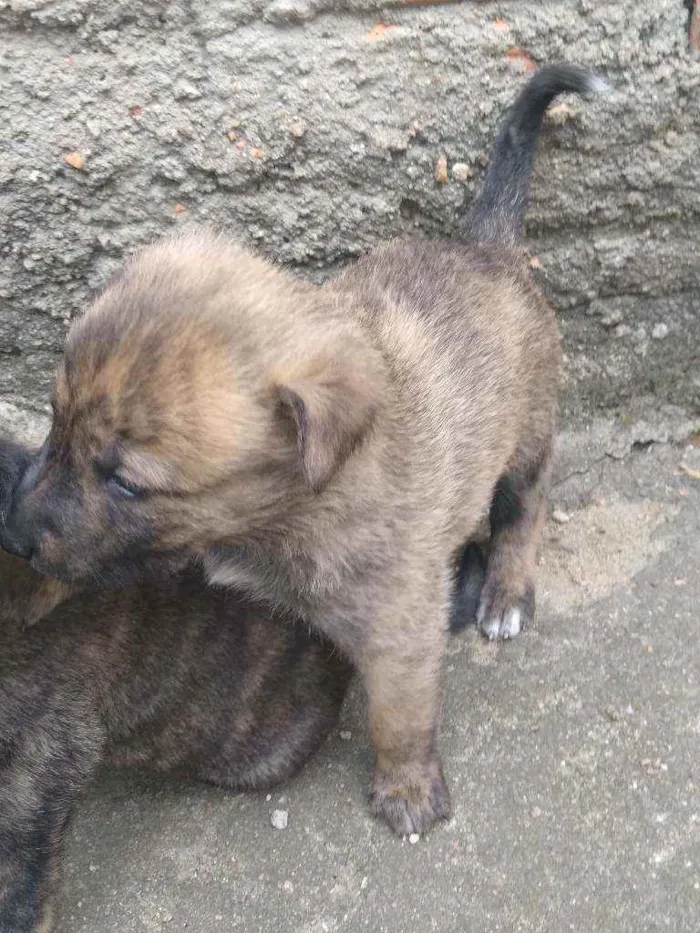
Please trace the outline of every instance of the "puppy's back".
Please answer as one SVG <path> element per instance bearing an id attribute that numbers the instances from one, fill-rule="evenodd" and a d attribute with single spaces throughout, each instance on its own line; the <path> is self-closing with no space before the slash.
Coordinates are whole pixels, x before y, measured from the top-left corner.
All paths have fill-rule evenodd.
<path id="1" fill-rule="evenodd" d="M 491 483 L 487 463 L 503 465 L 524 435 L 551 432 L 560 366 L 560 343 L 554 313 L 535 289 L 521 256 L 504 245 L 469 242 L 440 243 L 414 238 L 394 242 L 362 259 L 329 286 L 351 297 L 380 343 L 392 356 L 391 367 L 396 403 L 410 429 L 397 446 L 421 451 L 429 444 L 445 475 L 442 487 L 449 489 L 483 478 Z M 426 480 L 427 489 L 437 484 Z"/>
<path id="2" fill-rule="evenodd" d="M 233 592 L 208 587 L 197 571 L 185 571 L 166 581 L 99 593 L 82 592 L 66 599 L 36 625 L 24 629 L 8 618 L 0 629 L 0 697 L 32 693 L 39 683 L 47 697 L 52 693 L 75 697 L 95 711 L 104 733 L 104 753 L 109 760 L 122 764 L 144 764 L 164 770 L 178 769 L 209 780 L 245 787 L 280 780 L 296 769 L 316 749 L 335 720 L 351 675 L 350 666 L 324 643 L 288 619 L 271 617 L 270 610 L 245 600 Z M 15 613 L 46 586 L 46 581 L 4 553 L 0 555 L 0 577 L 12 593 Z"/>

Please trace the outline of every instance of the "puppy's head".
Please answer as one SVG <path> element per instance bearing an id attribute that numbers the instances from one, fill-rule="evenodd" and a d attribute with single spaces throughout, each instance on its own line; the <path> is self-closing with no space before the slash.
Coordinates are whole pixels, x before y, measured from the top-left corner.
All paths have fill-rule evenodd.
<path id="1" fill-rule="evenodd" d="M 167 242 L 143 251 L 72 329 L 56 384 L 53 424 L 48 439 L 23 476 L 6 524 L 3 543 L 45 573 L 73 580 L 102 574 L 155 552 L 186 548 L 201 551 L 222 540 L 248 542 L 279 528 L 300 501 L 323 491 L 363 441 L 372 426 L 383 379 L 381 359 L 347 317 L 323 302 L 318 291 L 215 239 L 189 238 Z"/>

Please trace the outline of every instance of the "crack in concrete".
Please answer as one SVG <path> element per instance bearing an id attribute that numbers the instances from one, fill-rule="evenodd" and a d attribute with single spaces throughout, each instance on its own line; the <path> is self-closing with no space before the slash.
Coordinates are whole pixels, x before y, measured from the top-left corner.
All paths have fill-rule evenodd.
<path id="1" fill-rule="evenodd" d="M 557 488 L 569 480 L 577 476 L 583 476 L 588 475 L 593 468 L 608 458 L 616 460 L 624 459 L 606 452 L 602 455 L 593 461 L 584 468 L 579 470 L 573 470 L 563 477 L 557 480 L 552 483 L 552 489 Z"/>

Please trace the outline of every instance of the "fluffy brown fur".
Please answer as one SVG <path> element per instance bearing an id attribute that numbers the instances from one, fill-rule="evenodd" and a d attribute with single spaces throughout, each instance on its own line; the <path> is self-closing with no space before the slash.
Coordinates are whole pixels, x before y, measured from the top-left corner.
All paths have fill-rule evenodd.
<path id="1" fill-rule="evenodd" d="M 369 694 L 371 738 L 376 755 L 372 805 L 398 833 L 421 832 L 451 811 L 436 744 L 440 669 L 446 636 L 454 553 L 486 513 L 491 519 L 490 559 L 478 618 L 489 637 L 513 637 L 533 611 L 533 566 L 544 517 L 560 360 L 559 338 L 553 313 L 538 293 L 513 246 L 520 226 L 534 145 L 547 104 L 560 92 L 591 89 L 591 77 L 576 67 L 546 68 L 529 82 L 503 127 L 481 201 L 476 204 L 462 244 L 398 241 L 371 253 L 322 289 L 307 285 L 236 247 L 202 233 L 169 240 L 141 251 L 72 329 L 57 383 L 52 432 L 21 488 L 4 538 L 7 545 L 31 558 L 37 569 L 69 579 L 103 573 L 153 551 L 188 548 L 202 556 L 209 580 L 243 590 L 296 613 L 331 638 L 359 667 Z"/>

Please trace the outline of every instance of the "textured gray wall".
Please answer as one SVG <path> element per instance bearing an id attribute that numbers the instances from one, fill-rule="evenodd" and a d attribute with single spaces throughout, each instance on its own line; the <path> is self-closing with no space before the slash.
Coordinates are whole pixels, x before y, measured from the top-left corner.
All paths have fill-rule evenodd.
<path id="1" fill-rule="evenodd" d="M 462 208 L 476 192 L 497 122 L 531 62 L 575 61 L 599 68 L 615 87 L 610 97 L 558 110 L 558 126 L 548 131 L 538 162 L 527 241 L 544 288 L 559 310 L 568 354 L 567 405 L 620 405 L 634 393 L 652 390 L 677 404 L 700 406 L 700 63 L 688 49 L 688 0 L 522 0 L 442 4 L 334 0 L 0 0 L 0 354 L 0 397 L 42 408 L 67 325 L 130 249 L 183 223 L 209 222 L 316 280 L 387 237 L 416 228 L 437 237 L 454 235 Z M 447 161 L 447 181 L 435 178 L 441 158 Z"/>

